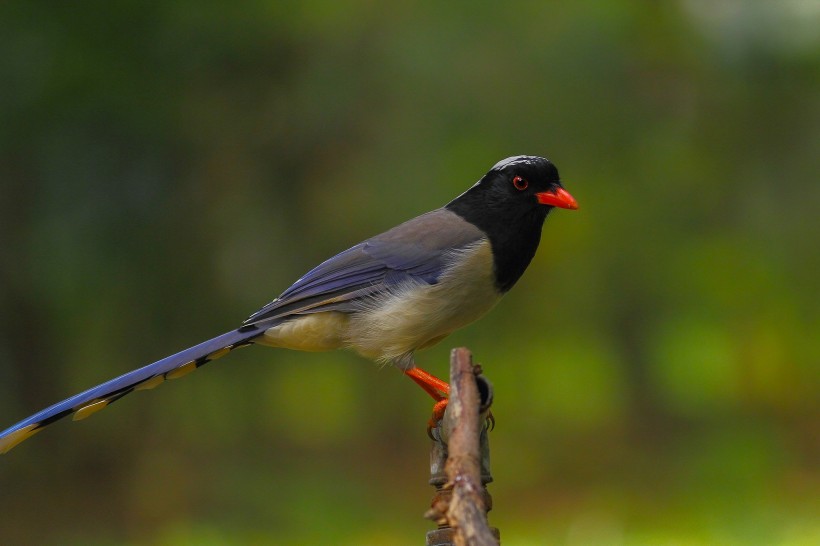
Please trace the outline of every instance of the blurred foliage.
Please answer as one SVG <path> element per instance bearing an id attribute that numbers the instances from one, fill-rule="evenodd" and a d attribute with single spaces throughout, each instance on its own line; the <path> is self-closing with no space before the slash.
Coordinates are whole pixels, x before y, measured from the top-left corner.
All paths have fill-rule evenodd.
<path id="1" fill-rule="evenodd" d="M 495 509 L 490 516 L 508 544 L 627 545 L 820 544 L 819 280 L 820 4 L 815 0 L 681 0 L 669 2 L 440 3 L 308 2 L 5 2 L 0 5 L 0 246 L 0 414 L 7 425 L 66 396 L 234 327 L 318 261 L 366 237 L 450 200 L 503 157 L 523 153 L 548 155 L 581 205 L 579 212 L 558 211 L 548 219 L 541 250 L 523 280 L 488 317 L 418 357 L 425 367 L 446 375 L 449 346 L 469 345 L 496 386 L 498 427 L 492 435 Z M 153 392 L 137 394 L 82 424 L 61 423 L 0 459 L 0 526 L 4 544 L 419 544 L 430 524 L 421 518 L 430 497 L 424 427 L 430 402 L 395 370 L 381 370 L 351 354 L 306 354 L 251 348 Z"/>

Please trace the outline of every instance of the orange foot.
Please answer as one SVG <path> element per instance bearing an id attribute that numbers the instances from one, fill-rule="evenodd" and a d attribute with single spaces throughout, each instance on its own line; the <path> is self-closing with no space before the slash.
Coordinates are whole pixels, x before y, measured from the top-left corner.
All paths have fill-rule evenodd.
<path id="1" fill-rule="evenodd" d="M 447 406 L 450 388 L 448 383 L 419 368 L 414 367 L 403 372 L 416 383 L 435 400 L 431 419 L 429 420 L 427 430 L 432 439 L 432 429 L 436 427 L 443 417 L 445 411 Z"/>
<path id="2" fill-rule="evenodd" d="M 414 367 L 403 372 L 408 376 L 430 395 L 435 401 L 430 419 L 427 428 L 428 436 L 435 440 L 432 434 L 432 430 L 437 427 L 443 417 L 448 404 L 448 396 L 450 391 L 450 387 L 448 383 L 419 368 Z M 495 426 L 495 418 L 491 412 L 488 412 L 487 419 L 487 429 L 492 430 Z"/>
<path id="3" fill-rule="evenodd" d="M 431 433 L 432 429 L 438 426 L 439 422 L 443 419 L 445 411 L 447 407 L 449 400 L 445 398 L 435 403 L 432 410 L 432 415 L 428 423 L 428 435 Z"/>

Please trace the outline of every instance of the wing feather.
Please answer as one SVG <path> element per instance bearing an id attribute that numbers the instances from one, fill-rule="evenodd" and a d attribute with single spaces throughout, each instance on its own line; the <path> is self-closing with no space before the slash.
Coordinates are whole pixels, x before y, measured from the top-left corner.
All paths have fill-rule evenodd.
<path id="1" fill-rule="evenodd" d="M 410 281 L 435 284 L 456 250 L 463 248 L 485 237 L 484 233 L 449 210 L 438 209 L 402 224 L 386 232 L 365 241 L 327 260 L 303 276 L 277 298 L 249 317 L 244 324 L 255 325 L 287 315 L 332 310 L 350 312 L 356 309 L 358 300 L 377 294 L 398 284 Z"/>

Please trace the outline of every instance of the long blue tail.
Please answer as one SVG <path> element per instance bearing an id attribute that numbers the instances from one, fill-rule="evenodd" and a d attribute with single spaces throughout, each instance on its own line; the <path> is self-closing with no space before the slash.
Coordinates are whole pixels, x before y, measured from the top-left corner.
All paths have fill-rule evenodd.
<path id="1" fill-rule="evenodd" d="M 135 390 L 152 389 L 166 380 L 181 377 L 208 362 L 223 356 L 235 348 L 251 344 L 253 339 L 265 330 L 245 327 L 224 334 L 153 363 L 127 373 L 51 406 L 19 422 L 0 433 L 0 454 L 5 453 L 46 426 L 70 414 L 74 414 L 74 420 L 83 419 Z"/>

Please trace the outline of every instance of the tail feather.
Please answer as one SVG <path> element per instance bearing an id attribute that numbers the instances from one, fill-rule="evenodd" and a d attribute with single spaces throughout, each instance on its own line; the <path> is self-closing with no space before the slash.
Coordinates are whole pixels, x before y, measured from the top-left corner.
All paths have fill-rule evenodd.
<path id="1" fill-rule="evenodd" d="M 254 338 L 260 335 L 265 329 L 243 327 L 238 330 L 229 332 L 138 369 L 122 375 L 51 406 L 23 420 L 0 433 L 0 454 L 5 453 L 46 426 L 73 413 L 73 420 L 81 420 L 106 407 L 115 401 L 135 390 L 144 390 L 154 388 L 166 380 L 179 378 L 201 366 L 226 354 L 236 348 L 252 344 Z"/>

